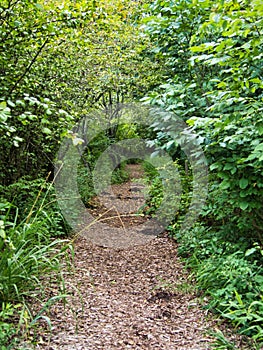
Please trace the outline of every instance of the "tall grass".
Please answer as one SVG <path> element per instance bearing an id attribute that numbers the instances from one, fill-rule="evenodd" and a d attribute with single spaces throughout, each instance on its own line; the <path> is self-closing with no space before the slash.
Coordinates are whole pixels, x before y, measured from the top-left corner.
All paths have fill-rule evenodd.
<path id="1" fill-rule="evenodd" d="M 45 287 L 43 281 L 47 280 L 48 276 L 56 276 L 57 283 L 61 284 L 61 262 L 70 247 L 69 240 L 52 237 L 58 222 L 54 223 L 52 218 L 54 215 L 54 208 L 53 203 L 50 208 L 43 203 L 46 199 L 46 194 L 42 195 L 42 186 L 27 214 L 23 213 L 24 219 L 22 219 L 18 208 L 7 201 L 2 197 L 0 203 L 0 335 L 0 349 L 12 349 L 22 336 L 22 330 L 25 331 L 31 325 L 35 324 L 40 315 L 48 321 L 43 312 L 38 310 L 35 315 L 29 311 L 28 302 L 33 300 L 38 301 L 39 307 L 44 302 L 46 306 L 53 303 L 47 303 L 48 298 L 45 292 Z M 66 295 L 61 295 L 50 298 L 56 300 Z M 61 235 L 62 228 L 57 226 L 57 229 Z"/>

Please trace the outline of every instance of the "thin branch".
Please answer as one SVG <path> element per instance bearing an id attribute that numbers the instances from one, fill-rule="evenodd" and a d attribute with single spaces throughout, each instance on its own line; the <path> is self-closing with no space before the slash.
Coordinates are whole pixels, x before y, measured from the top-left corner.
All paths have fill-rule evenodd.
<path id="1" fill-rule="evenodd" d="M 25 71 L 15 83 L 11 89 L 10 89 L 8 94 L 9 96 L 23 79 L 30 70 L 34 63 L 36 62 L 37 58 L 40 54 L 43 49 L 47 43 L 48 41 L 48 39 L 47 38 L 39 49 L 38 51 L 28 66 L 25 70 Z"/>

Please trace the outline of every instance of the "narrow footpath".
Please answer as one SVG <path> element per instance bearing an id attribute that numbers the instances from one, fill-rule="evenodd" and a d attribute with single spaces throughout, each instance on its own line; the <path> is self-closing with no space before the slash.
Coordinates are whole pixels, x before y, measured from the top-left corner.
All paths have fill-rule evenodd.
<path id="1" fill-rule="evenodd" d="M 154 350 L 197 350 L 214 349 L 211 344 L 215 341 L 208 331 L 227 330 L 227 326 L 212 317 L 205 308 L 200 294 L 189 277 L 189 273 L 184 268 L 177 255 L 177 243 L 164 234 L 157 237 L 151 238 L 147 244 L 135 245 L 128 248 L 113 248 L 96 245 L 83 236 L 78 237 L 75 243 L 74 271 L 69 271 L 66 264 L 63 272 L 66 286 L 69 296 L 65 305 L 61 302 L 54 304 L 47 315 L 52 323 L 52 332 L 42 331 L 36 349 L 61 350 L 96 350 L 100 349 L 111 350 L 115 349 Z M 113 186 L 113 192 L 123 200 L 134 200 L 131 195 L 131 181 L 127 183 Z M 140 217 L 132 216 L 119 220 L 118 215 L 108 212 L 113 217 L 111 225 L 131 227 L 135 220 L 137 225 Z M 129 170 L 133 179 L 141 176 L 141 171 L 138 165 L 129 165 Z M 94 198 L 93 215 L 100 215 L 100 207 Z M 51 283 L 48 287 L 52 296 L 54 292 Z M 141 203 L 141 197 L 137 195 L 137 200 Z M 243 349 L 240 338 L 239 349 Z"/>

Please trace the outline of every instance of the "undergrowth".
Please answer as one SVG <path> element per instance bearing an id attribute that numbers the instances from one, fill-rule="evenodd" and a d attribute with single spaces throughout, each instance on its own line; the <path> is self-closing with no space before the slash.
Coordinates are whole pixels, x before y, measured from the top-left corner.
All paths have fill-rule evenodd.
<path id="1" fill-rule="evenodd" d="M 209 296 L 209 302 L 206 307 L 210 310 L 229 320 L 238 332 L 251 338 L 255 341 L 256 346 L 263 346 L 263 271 L 262 262 L 263 250 L 261 245 L 255 241 L 252 243 L 248 237 L 239 235 L 236 231 L 227 232 L 226 227 L 218 227 L 217 231 L 212 227 L 208 227 L 204 223 L 200 223 L 187 232 L 179 232 L 175 225 L 171 225 L 170 230 L 171 235 L 179 242 L 178 253 L 183 259 L 187 267 L 191 269 L 196 277 L 197 285 L 203 290 L 204 294 Z"/>
<path id="2" fill-rule="evenodd" d="M 53 186 L 42 179 L 31 183 L 32 187 L 24 180 L 5 188 L 5 193 L 2 193 L 0 203 L 0 321 L 0 338 L 1 350 L 17 348 L 19 343 L 27 337 L 32 328 L 36 328 L 40 319 L 50 325 L 50 321 L 46 314 L 48 306 L 57 301 L 66 297 L 65 291 L 59 287 L 57 294 L 50 298 L 47 294 L 45 288 L 45 283 L 47 279 L 55 276 L 55 282 L 58 286 L 63 285 L 63 277 L 61 273 L 61 261 L 72 249 L 69 241 L 65 236 L 65 225 L 62 217 L 53 199 Z M 31 306 L 34 302 L 38 305 L 44 305 L 41 310 L 33 311 Z M 13 195 L 13 203 L 8 202 Z"/>
<path id="3" fill-rule="evenodd" d="M 199 222 L 190 230 L 180 231 L 180 224 L 188 208 L 191 197 L 191 177 L 187 177 L 183 168 L 179 166 L 183 190 L 181 197 L 179 210 L 175 213 L 173 222 L 169 225 L 168 230 L 171 236 L 179 242 L 178 251 L 187 268 L 191 269 L 196 281 L 198 289 L 202 291 L 202 295 L 206 296 L 208 301 L 206 308 L 228 320 L 239 333 L 252 339 L 254 349 L 260 349 L 263 345 L 263 269 L 262 265 L 263 259 L 263 248 L 260 240 L 256 240 L 258 236 L 254 229 L 248 230 L 246 225 L 241 226 L 242 216 L 238 216 L 239 226 L 236 221 L 236 216 L 230 215 L 230 209 L 226 204 L 216 211 L 210 208 L 215 201 L 215 194 L 211 189 L 210 195 Z M 163 200 L 163 187 L 162 180 L 158 171 L 148 164 L 143 164 L 147 178 L 146 182 L 149 187 L 146 211 L 153 216 Z M 226 348 L 227 341 L 222 335 L 217 339 L 218 349 L 235 349 L 234 345 L 229 343 Z M 220 193 L 216 199 L 220 202 Z"/>
<path id="4" fill-rule="evenodd" d="M 80 195 L 81 199 L 85 206 L 89 207 L 89 200 L 97 194 L 94 185 L 93 172 L 97 162 L 99 158 L 112 144 L 113 140 L 106 135 L 102 133 L 95 137 L 90 143 L 83 153 L 81 160 L 78 167 L 78 173 L 77 182 Z M 125 170 L 127 162 L 122 160 L 120 155 L 109 152 L 108 163 L 104 162 L 103 165 L 103 169 L 100 170 L 101 181 L 104 180 L 103 176 L 108 176 L 108 174 L 111 174 L 111 184 L 119 184 L 124 182 L 128 180 L 129 176 L 128 172 Z"/>

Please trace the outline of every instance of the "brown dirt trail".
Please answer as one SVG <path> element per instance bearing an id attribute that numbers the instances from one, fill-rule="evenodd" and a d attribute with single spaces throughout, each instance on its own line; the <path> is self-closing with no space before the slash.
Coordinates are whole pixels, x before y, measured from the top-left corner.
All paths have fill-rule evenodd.
<path id="1" fill-rule="evenodd" d="M 189 275 L 178 258 L 176 242 L 165 235 L 152 238 L 147 244 L 137 245 L 122 249 L 105 248 L 94 244 L 84 237 L 79 237 L 75 243 L 74 272 L 69 272 L 66 266 L 63 272 L 67 289 L 69 295 L 66 306 L 62 302 L 53 305 L 48 315 L 52 323 L 52 333 L 42 331 L 36 349 L 63 350 L 95 350 L 99 349 L 112 350 L 118 349 L 149 350 L 191 350 L 212 349 L 211 344 L 213 340 L 207 333 L 208 329 L 217 330 L 223 327 L 203 308 L 194 287 L 189 281 Z M 117 226 L 124 225 L 129 228 L 134 224 L 147 219 L 134 216 L 128 217 L 120 221 L 114 210 L 107 215 L 116 217 L 109 224 Z M 134 200 L 131 195 L 131 183 L 113 186 L 113 192 L 124 201 Z M 141 171 L 138 165 L 130 165 L 129 170 L 133 179 L 141 176 Z M 93 215 L 100 215 L 105 209 L 95 200 L 92 211 Z M 52 285 L 49 285 L 51 297 L 54 292 Z M 139 205 L 142 198 L 136 194 Z"/>

